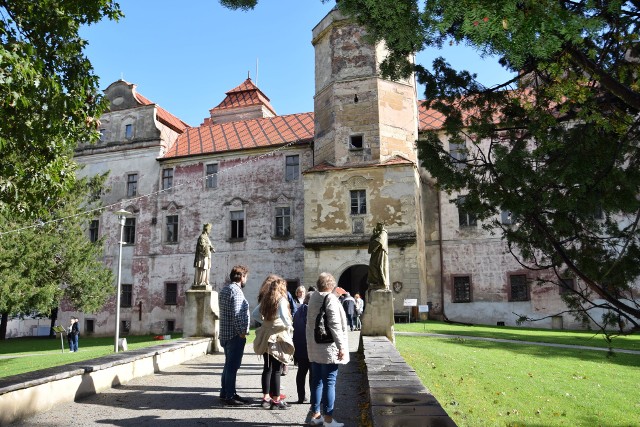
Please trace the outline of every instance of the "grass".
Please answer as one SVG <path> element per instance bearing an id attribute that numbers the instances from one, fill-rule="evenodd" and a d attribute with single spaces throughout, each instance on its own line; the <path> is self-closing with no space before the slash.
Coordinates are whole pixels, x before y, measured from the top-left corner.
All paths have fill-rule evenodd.
<path id="1" fill-rule="evenodd" d="M 462 338 L 440 338 L 396 335 L 396 346 L 409 365 L 414 368 L 422 381 L 460 427 L 507 426 L 551 427 L 558 426 L 593 426 L 612 427 L 640 425 L 640 395 L 637 391 L 640 380 L 640 355 L 569 349 L 535 345 L 469 340 Z M 607 347 L 595 344 L 605 340 L 588 333 L 500 327 L 471 327 L 429 322 L 425 324 L 395 325 L 398 331 L 429 332 L 547 342 Z M 614 340 L 614 347 L 637 349 L 640 337 L 635 335 Z"/>
<path id="2" fill-rule="evenodd" d="M 395 330 L 401 332 L 433 333 L 514 340 L 519 341 L 527 341 L 571 345 L 577 345 L 604 348 L 610 347 L 603 335 L 593 331 L 576 331 L 541 329 L 503 326 L 505 327 L 477 325 L 470 326 L 431 321 L 425 322 L 395 324 Z M 612 347 L 616 348 L 640 351 L 640 333 L 631 335 L 613 337 Z"/>
<path id="3" fill-rule="evenodd" d="M 81 336 L 79 342 L 79 351 L 72 353 L 68 351 L 66 337 L 64 341 L 65 351 L 61 352 L 61 343 L 59 337 L 53 339 L 45 337 L 31 338 L 17 338 L 0 341 L 0 378 L 38 370 L 96 358 L 114 353 L 114 337 L 85 337 Z M 153 335 L 145 336 L 127 336 L 128 349 L 135 349 L 157 345 L 168 342 L 155 340 Z"/>

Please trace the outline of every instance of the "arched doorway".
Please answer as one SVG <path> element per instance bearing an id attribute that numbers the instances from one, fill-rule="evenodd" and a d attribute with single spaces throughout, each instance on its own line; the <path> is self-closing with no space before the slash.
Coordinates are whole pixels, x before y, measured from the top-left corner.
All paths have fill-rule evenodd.
<path id="1" fill-rule="evenodd" d="M 363 299 L 365 296 L 365 292 L 368 288 L 367 278 L 368 274 L 368 265 L 358 264 L 359 265 L 354 265 L 348 268 L 343 272 L 338 281 L 338 286 L 343 288 L 353 296 L 358 292 Z"/>

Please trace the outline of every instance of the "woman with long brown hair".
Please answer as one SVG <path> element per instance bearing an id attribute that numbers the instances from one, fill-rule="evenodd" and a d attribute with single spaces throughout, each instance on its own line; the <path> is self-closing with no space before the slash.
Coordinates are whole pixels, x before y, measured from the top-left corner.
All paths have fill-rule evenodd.
<path id="1" fill-rule="evenodd" d="M 288 409 L 288 404 L 281 398 L 280 389 L 280 379 L 283 364 L 291 363 L 294 351 L 292 336 L 292 320 L 287 297 L 286 281 L 279 276 L 271 274 L 266 278 L 261 287 L 258 298 L 259 304 L 254 310 L 254 317 L 261 325 L 256 331 L 256 337 L 254 341 L 254 352 L 264 357 L 264 366 L 261 381 L 263 397 L 261 406 L 266 409 Z"/>

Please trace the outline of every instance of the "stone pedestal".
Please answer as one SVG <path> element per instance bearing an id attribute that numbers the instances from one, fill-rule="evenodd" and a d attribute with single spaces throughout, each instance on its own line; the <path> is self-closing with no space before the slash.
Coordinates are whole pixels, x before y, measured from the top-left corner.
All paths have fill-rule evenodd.
<path id="1" fill-rule="evenodd" d="M 362 325 L 361 336 L 386 336 L 391 342 L 395 342 L 394 334 L 393 295 L 390 290 L 368 290 L 365 308 L 362 318 Z"/>
<path id="2" fill-rule="evenodd" d="M 219 314 L 218 293 L 212 290 L 210 286 L 192 286 L 186 293 L 186 303 L 184 312 L 183 333 L 183 337 L 213 337 L 212 352 L 220 352 L 220 345 L 218 340 L 219 332 Z"/>

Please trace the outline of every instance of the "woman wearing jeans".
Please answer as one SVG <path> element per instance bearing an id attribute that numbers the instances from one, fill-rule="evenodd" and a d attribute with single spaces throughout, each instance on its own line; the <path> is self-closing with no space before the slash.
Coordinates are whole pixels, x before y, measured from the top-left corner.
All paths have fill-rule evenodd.
<path id="1" fill-rule="evenodd" d="M 309 416 L 309 425 L 323 425 L 327 427 L 340 427 L 344 425 L 333 418 L 335 395 L 335 388 L 339 364 L 345 364 L 349 362 L 348 342 L 348 328 L 345 313 L 338 299 L 332 292 L 336 286 L 335 278 L 330 273 L 322 273 L 319 277 L 317 283 L 318 292 L 314 293 L 309 300 L 306 331 L 308 356 L 311 363 L 311 410 Z M 314 337 L 316 318 L 327 295 L 326 308 L 328 327 L 334 339 L 333 343 L 316 343 Z M 321 409 L 324 414 L 324 419 L 321 415 Z"/>

